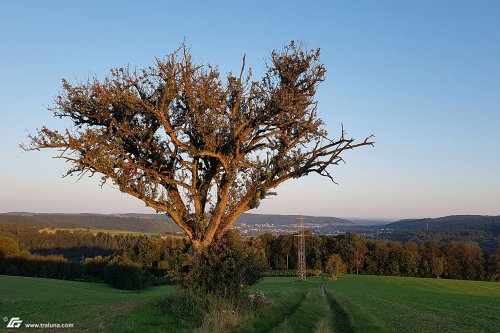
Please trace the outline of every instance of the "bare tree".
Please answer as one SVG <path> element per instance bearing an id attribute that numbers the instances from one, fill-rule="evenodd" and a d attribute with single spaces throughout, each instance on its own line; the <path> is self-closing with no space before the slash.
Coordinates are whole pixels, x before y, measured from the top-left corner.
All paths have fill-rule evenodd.
<path id="1" fill-rule="evenodd" d="M 239 75 L 228 74 L 226 80 L 222 79 L 218 69 L 208 65 L 196 65 L 185 45 L 147 69 L 116 68 L 103 80 L 92 78 L 83 83 L 72 85 L 63 79 L 63 93 L 56 97 L 54 107 L 50 108 L 55 117 L 71 119 L 74 126 L 61 132 L 43 127 L 34 135 L 29 135 L 30 142 L 22 147 L 26 150 L 39 150 L 43 148 L 55 148 L 60 152 L 56 157 L 70 162 L 72 166 L 65 175 L 102 175 L 102 184 L 110 180 L 121 191 L 141 200 L 158 212 L 164 212 L 185 231 L 195 249 L 204 249 L 226 232 L 244 212 L 257 207 L 262 199 L 273 194 L 272 190 L 285 181 L 315 173 L 333 179 L 328 168 L 342 161 L 340 154 L 346 150 L 373 144 L 370 136 L 360 143 L 345 137 L 343 129 L 339 139 L 330 140 L 317 113 L 317 103 L 314 97 L 319 83 L 324 80 L 326 70 L 319 61 L 320 50 L 307 50 L 303 45 L 292 42 L 281 50 L 272 52 L 263 79 L 253 82 L 251 72 L 245 68 L 245 57 Z"/>

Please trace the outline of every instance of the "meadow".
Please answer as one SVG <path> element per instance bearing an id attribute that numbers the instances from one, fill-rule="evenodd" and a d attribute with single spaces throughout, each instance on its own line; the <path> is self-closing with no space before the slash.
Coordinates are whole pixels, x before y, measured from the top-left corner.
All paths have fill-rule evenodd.
<path id="1" fill-rule="evenodd" d="M 353 275 L 343 275 L 336 282 L 323 278 L 311 278 L 306 281 L 297 281 L 293 278 L 267 278 L 252 287 L 252 291 L 261 290 L 271 302 L 257 310 L 239 309 L 239 332 L 500 332 L 500 284 L 491 282 Z M 22 277 L 0 276 L 0 317 L 10 317 L 17 316 L 26 322 L 74 323 L 75 327 L 71 332 L 193 332 L 188 319 L 180 322 L 163 311 L 165 303 L 161 301 L 176 289 L 170 286 L 159 286 L 140 291 L 122 291 L 111 288 L 103 284 Z"/>
<path id="2" fill-rule="evenodd" d="M 95 236 L 99 233 L 104 233 L 112 235 L 121 235 L 144 236 L 157 236 L 159 233 L 133 231 L 121 230 L 98 229 L 92 228 L 68 228 L 48 227 L 43 228 L 39 228 L 38 232 L 43 233 L 42 232 L 54 234 L 58 231 L 77 232 L 86 232 L 90 233 Z"/>
<path id="3" fill-rule="evenodd" d="M 20 317 L 24 322 L 35 323 L 72 323 L 76 326 L 70 332 L 107 332 L 118 316 L 132 308 L 143 306 L 156 299 L 172 292 L 174 288 L 170 286 L 160 286 L 139 291 L 126 291 L 115 289 L 103 283 L 80 282 L 30 277 L 0 276 L 0 318 Z M 17 328 L 16 332 L 23 331 Z"/>

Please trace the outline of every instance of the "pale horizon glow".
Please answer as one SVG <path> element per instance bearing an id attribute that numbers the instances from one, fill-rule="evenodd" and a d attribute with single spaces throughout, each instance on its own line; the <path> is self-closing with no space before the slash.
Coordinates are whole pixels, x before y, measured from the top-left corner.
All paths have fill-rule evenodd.
<path id="1" fill-rule="evenodd" d="M 488 1 L 451 1 L 406 3 L 391 1 L 363 2 L 318 1 L 313 4 L 291 1 L 281 4 L 256 1 L 248 8 L 233 2 L 198 2 L 167 4 L 152 2 L 138 4 L 117 1 L 74 3 L 58 1 L 44 3 L 32 1 L 0 3 L 0 35 L 2 41 L 0 95 L 0 150 L 2 163 L 0 167 L 0 212 L 81 213 L 155 213 L 140 201 L 107 186 L 99 188 L 97 179 L 60 178 L 68 166 L 63 161 L 51 158 L 56 151 L 23 153 L 18 146 L 38 127 L 64 128 L 66 122 L 52 117 L 46 109 L 60 89 L 62 77 L 74 82 L 95 75 L 102 78 L 111 68 L 129 64 L 141 68 L 153 64 L 155 59 L 175 50 L 183 40 L 190 46 L 194 57 L 199 62 L 219 65 L 221 72 L 239 71 L 243 53 L 256 78 L 260 77 L 270 51 L 294 40 L 304 41 L 312 48 L 320 47 L 328 74 L 317 95 L 320 113 L 331 137 L 337 136 L 342 123 L 350 136 L 360 140 L 373 133 L 377 145 L 348 152 L 343 156 L 348 164 L 332 169 L 338 185 L 315 175 L 288 182 L 276 189 L 279 195 L 263 201 L 259 208 L 248 213 L 388 219 L 435 217 L 451 215 L 500 215 L 500 7 L 500 3 Z"/>

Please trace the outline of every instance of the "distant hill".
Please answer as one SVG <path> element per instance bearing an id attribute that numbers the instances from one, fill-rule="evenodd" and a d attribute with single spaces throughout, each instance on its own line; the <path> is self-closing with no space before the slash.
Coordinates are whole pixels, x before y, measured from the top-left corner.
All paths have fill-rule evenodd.
<path id="1" fill-rule="evenodd" d="M 356 226 L 353 222 L 349 220 L 333 217 L 320 217 L 316 216 L 294 215 L 263 214 L 244 213 L 236 223 L 237 226 L 243 224 L 250 225 L 273 224 L 278 226 L 285 225 L 292 225 L 297 223 L 297 217 L 304 217 L 304 224 L 320 224 L 336 226 Z M 126 213 L 128 214 L 114 215 L 117 216 L 150 218 L 158 218 L 159 215 L 151 214 L 146 214 Z M 167 217 L 163 216 L 161 217 L 168 219 Z"/>
<path id="2" fill-rule="evenodd" d="M 402 220 L 385 225 L 385 227 L 397 230 L 407 230 L 409 231 L 414 230 L 427 229 L 436 231 L 441 230 L 472 230 L 470 229 L 489 231 L 495 234 L 500 234 L 500 216 L 463 215 L 452 215 L 454 216 L 449 216 L 437 218 L 413 219 Z"/>
<path id="3" fill-rule="evenodd" d="M 297 223 L 297 217 L 304 217 L 304 225 L 315 224 L 320 224 L 334 226 L 355 226 L 355 224 L 351 221 L 339 218 L 331 217 L 306 216 L 302 215 L 285 215 L 263 214 L 253 214 L 247 213 L 242 215 L 236 224 L 237 226 L 243 223 L 248 225 L 265 224 L 273 224 L 277 226 L 286 225 L 292 225 Z"/>
<path id="4" fill-rule="evenodd" d="M 396 219 L 389 219 L 371 218 L 373 219 L 367 218 L 351 218 L 348 220 L 352 222 L 355 224 L 362 226 L 377 226 L 386 225 L 390 223 L 395 222 Z"/>
<path id="5" fill-rule="evenodd" d="M 179 232 L 182 230 L 178 227 L 165 216 L 160 214 L 125 214 L 121 215 L 91 214 L 50 214 L 28 213 L 19 213 L 8 213 L 0 214 L 0 224 L 15 224 L 34 227 L 67 228 L 78 228 L 101 229 L 130 231 L 154 233 L 172 232 Z"/>
<path id="6" fill-rule="evenodd" d="M 168 232 L 173 233 L 182 231 L 165 214 L 137 214 L 133 213 L 123 214 L 56 214 L 52 213 L 48 214 L 19 212 L 13 212 L 0 214 L 0 224 L 15 224 L 35 227 L 66 228 L 82 228 L 97 229 L 118 230 L 142 232 L 159 233 Z M 243 214 L 236 225 L 240 225 L 243 223 L 247 225 L 253 225 L 272 224 L 277 226 L 284 225 L 292 225 L 297 223 L 296 219 L 300 215 L 282 215 L 260 214 Z M 356 226 L 348 220 L 332 217 L 321 217 L 305 216 L 305 225 L 318 224 L 333 226 Z"/>

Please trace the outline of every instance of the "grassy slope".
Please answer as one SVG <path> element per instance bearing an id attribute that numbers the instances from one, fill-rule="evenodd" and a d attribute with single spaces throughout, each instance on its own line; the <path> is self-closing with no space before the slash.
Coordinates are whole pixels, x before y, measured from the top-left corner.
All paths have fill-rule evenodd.
<path id="1" fill-rule="evenodd" d="M 305 282 L 299 282 L 292 278 L 268 278 L 252 288 L 263 291 L 273 304 L 247 316 L 247 320 L 241 327 L 240 332 L 311 332 L 320 326 L 336 333 L 345 332 L 500 332 L 500 284 L 483 282 L 389 277 L 345 275 L 335 282 L 319 279 L 309 279 Z M 74 323 L 77 327 L 71 332 L 182 332 L 186 330 L 160 310 L 154 301 L 173 290 L 170 286 L 155 287 L 141 292 L 129 292 L 113 289 L 101 284 L 33 278 L 0 276 L 0 316 L 18 316 L 26 322 Z"/>
<path id="2" fill-rule="evenodd" d="M 362 312 L 368 313 L 387 325 L 392 332 L 500 332 L 500 284 L 491 282 L 466 281 L 374 276 L 359 276 L 351 275 L 342 277 L 336 282 L 331 282 L 329 287 L 335 295 L 338 302 L 348 307 L 352 307 Z"/>
<path id="3" fill-rule="evenodd" d="M 164 286 L 152 288 L 143 291 L 133 292 L 114 289 L 104 284 L 46 279 L 41 278 L 0 276 L 0 317 L 20 317 L 23 321 L 33 323 L 41 322 L 62 323 L 74 323 L 76 328 L 71 331 L 107 332 L 119 314 L 132 308 L 142 305 L 149 300 L 154 299 L 171 292 L 173 288 L 169 286 Z M 5 327 L 1 321 L 0 327 Z M 19 329 L 15 332 L 23 331 Z"/>

